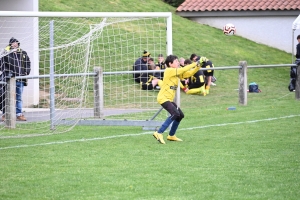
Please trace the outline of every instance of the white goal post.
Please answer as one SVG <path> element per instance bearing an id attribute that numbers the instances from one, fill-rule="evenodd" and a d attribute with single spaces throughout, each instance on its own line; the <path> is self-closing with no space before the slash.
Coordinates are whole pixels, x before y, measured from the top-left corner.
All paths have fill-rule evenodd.
<path id="1" fill-rule="evenodd" d="M 132 67 L 136 59 L 140 57 L 146 49 L 156 61 L 159 54 L 166 56 L 172 53 L 172 12 L 59 12 L 0 11 L 0 49 L 4 49 L 11 37 L 15 37 L 21 43 L 20 47 L 27 52 L 31 60 L 31 73 L 27 77 L 30 83 L 24 88 L 23 101 L 23 109 L 28 120 L 26 123 L 17 123 L 15 127 L 24 130 L 33 130 L 37 133 L 64 132 L 84 121 L 83 125 L 141 125 L 145 127 L 153 122 L 155 117 L 159 120 L 160 105 L 156 101 L 157 91 L 141 90 L 140 86 L 133 81 L 132 74 Z M 95 85 L 93 76 L 94 70 L 100 68 L 103 72 L 102 83 L 104 111 L 104 119 L 95 119 L 93 114 Z M 161 119 L 165 119 L 166 113 L 163 113 Z M 0 129 L 5 127 L 2 122 Z"/>

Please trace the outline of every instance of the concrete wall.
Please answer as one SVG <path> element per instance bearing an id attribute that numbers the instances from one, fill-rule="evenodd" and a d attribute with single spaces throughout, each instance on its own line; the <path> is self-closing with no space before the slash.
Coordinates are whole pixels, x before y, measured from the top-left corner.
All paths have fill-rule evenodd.
<path id="1" fill-rule="evenodd" d="M 20 47 L 25 50 L 28 54 L 30 58 L 31 62 L 31 71 L 30 75 L 39 75 L 39 58 L 38 47 L 39 43 L 38 32 L 38 19 L 32 17 L 28 18 L 24 17 L 0 17 L 0 49 L 5 48 L 8 44 L 10 38 L 13 37 L 17 38 L 21 44 Z M 38 11 L 38 0 L 0 0 L 0 11 Z M 39 79 L 30 79 L 28 86 L 24 88 L 23 101 L 23 106 L 25 107 L 39 104 Z"/>
<path id="2" fill-rule="evenodd" d="M 294 53 L 296 44 L 298 43 L 296 37 L 300 34 L 300 30 L 296 30 L 294 33 L 295 35 L 293 39 L 292 36 L 293 31 L 292 28 L 292 24 L 297 17 L 287 16 L 277 16 L 268 17 L 270 16 L 260 17 L 256 17 L 250 16 L 252 17 L 212 17 L 190 18 L 190 19 L 197 22 L 201 24 L 205 24 L 217 28 L 222 29 L 225 24 L 230 23 L 234 24 L 237 30 L 236 35 L 246 38 L 250 40 L 276 48 L 292 54 L 292 48 L 294 48 Z M 292 39 L 294 42 L 294 46 L 292 46 Z"/>

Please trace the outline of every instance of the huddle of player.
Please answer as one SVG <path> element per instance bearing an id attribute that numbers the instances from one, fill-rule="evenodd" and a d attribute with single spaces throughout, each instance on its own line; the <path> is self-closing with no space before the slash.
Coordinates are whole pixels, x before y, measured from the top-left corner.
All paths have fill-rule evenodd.
<path id="1" fill-rule="evenodd" d="M 152 72 L 148 70 L 165 70 L 166 66 L 165 60 L 162 54 L 158 54 L 158 61 L 156 64 L 148 51 L 144 51 L 142 57 L 137 59 L 134 65 L 134 71 L 140 71 L 147 70 L 147 71 L 140 73 L 135 73 L 134 78 L 135 82 L 139 83 L 142 90 L 148 90 L 159 89 L 162 82 L 164 76 L 164 72 Z M 209 95 L 210 85 L 215 84 L 212 82 L 212 78 L 215 82 L 214 73 L 214 65 L 209 59 L 205 58 L 205 62 L 203 64 L 202 69 L 205 68 L 205 70 L 199 70 L 187 78 L 184 78 L 180 75 L 179 77 L 181 81 L 180 88 L 187 94 L 200 94 L 204 96 Z M 180 67 L 184 67 L 200 60 L 201 56 L 195 54 L 191 54 L 190 59 L 179 58 Z"/>
<path id="2" fill-rule="evenodd" d="M 201 94 L 205 97 L 208 93 L 209 95 L 210 85 L 214 83 L 212 83 L 212 79 L 216 79 L 213 77 L 214 73 L 214 69 L 213 71 L 214 66 L 212 62 L 208 59 L 206 57 L 206 59 L 202 66 L 203 71 L 201 70 L 198 71 L 187 79 L 181 79 L 181 84 L 180 86 L 183 91 L 187 94 Z M 191 54 L 190 59 L 179 58 L 180 66 L 184 67 L 191 64 L 191 63 L 199 61 L 201 57 L 195 54 Z"/>

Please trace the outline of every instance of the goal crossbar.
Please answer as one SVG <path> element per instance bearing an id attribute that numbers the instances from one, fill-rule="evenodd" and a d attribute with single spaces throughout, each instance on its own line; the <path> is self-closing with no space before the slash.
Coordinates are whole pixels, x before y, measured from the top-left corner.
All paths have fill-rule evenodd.
<path id="1" fill-rule="evenodd" d="M 132 71 L 132 66 L 145 50 L 151 52 L 151 56 L 154 60 L 158 54 L 168 55 L 172 54 L 172 12 L 46 12 L 24 11 L 1 11 L 0 16 L 0 25 L 3 29 L 0 40 L 1 46 L 5 46 L 11 37 L 17 38 L 30 57 L 32 69 L 31 73 L 26 78 L 29 82 L 28 87 L 25 88 L 24 107 L 30 110 L 34 107 L 40 115 L 39 119 L 49 118 L 48 114 L 42 113 L 42 109 L 54 108 L 50 113 L 56 113 L 54 117 L 50 118 L 51 124 L 50 129 L 60 133 L 69 129 L 61 126 L 84 125 L 109 125 L 157 127 L 161 122 L 155 120 L 162 120 L 164 113 L 160 114 L 160 105 L 156 102 L 157 91 L 144 91 L 134 81 L 132 75 L 141 71 Z M 89 108 L 96 108 L 104 103 L 104 109 L 122 109 L 131 111 L 127 113 L 121 113 L 103 119 L 101 114 L 91 121 L 89 116 L 82 120 L 85 116 L 84 109 Z M 93 78 L 98 76 L 91 70 L 97 66 L 103 67 L 101 82 L 104 84 L 93 91 Z M 50 120 L 44 120 L 35 124 L 41 132 L 47 131 L 43 128 Z M 37 114 L 25 113 L 29 123 Z M 32 130 L 33 126 L 22 123 L 22 129 Z M 11 121 L 12 113 L 6 112 L 6 121 Z M 69 115 L 65 117 L 64 113 L 55 112 L 59 110 L 69 111 Z M 14 123 L 10 128 L 20 128 Z M 143 110 L 143 113 L 139 111 L 133 113 L 135 109 Z M 24 77 L 13 77 L 17 80 Z M 93 101 L 93 95 L 98 98 Z M 92 106 L 93 102 L 98 106 Z"/>
<path id="2" fill-rule="evenodd" d="M 0 17 L 110 17 L 114 17 L 118 18 L 121 17 L 138 17 L 136 18 L 143 17 L 162 17 L 171 18 L 173 13 L 169 12 L 44 12 L 24 11 L 1 11 L 0 13 Z"/>

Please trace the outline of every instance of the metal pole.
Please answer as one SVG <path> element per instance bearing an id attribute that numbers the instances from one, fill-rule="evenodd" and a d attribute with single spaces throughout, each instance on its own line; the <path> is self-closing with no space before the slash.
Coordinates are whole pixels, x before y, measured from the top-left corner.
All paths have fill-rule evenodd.
<path id="1" fill-rule="evenodd" d="M 292 63 L 294 63 L 294 33 L 295 29 L 293 29 L 292 32 Z"/>
<path id="2" fill-rule="evenodd" d="M 85 65 L 84 72 L 86 73 L 88 69 L 89 63 L 90 47 L 90 43 L 91 37 L 89 34 L 88 38 L 86 50 L 85 60 L 85 64 L 84 67 Z M 84 96 L 85 90 L 84 86 L 85 87 L 86 87 L 85 84 L 82 84 L 81 94 L 80 107 L 82 107 L 83 102 L 84 104 L 85 98 L 85 94 Z M 87 81 L 87 76 L 83 76 L 83 83 L 86 83 Z M 90 27 L 90 31 L 91 33 L 91 29 Z"/>
<path id="3" fill-rule="evenodd" d="M 239 64 L 243 68 L 239 69 L 239 101 L 240 105 L 247 105 L 247 62 L 245 61 L 240 61 Z"/>
<path id="4" fill-rule="evenodd" d="M 54 48 L 53 50 L 54 44 L 54 22 L 52 19 L 50 22 L 50 123 L 51 121 L 50 128 L 52 130 L 54 130 L 55 126 L 54 128 L 55 109 L 55 84 L 54 79 L 55 81 L 54 72 Z"/>
<path id="5" fill-rule="evenodd" d="M 104 117 L 104 113 L 103 112 L 104 108 L 103 83 L 103 69 L 100 67 L 95 67 L 94 70 L 97 74 L 94 79 L 94 117 L 97 118 L 102 118 Z"/>
<path id="6" fill-rule="evenodd" d="M 6 95 L 5 102 L 6 100 L 5 107 L 5 119 L 6 119 L 5 123 L 7 128 L 14 129 L 16 128 L 16 81 L 15 77 L 11 77 L 7 83 L 6 88 Z"/>
<path id="7" fill-rule="evenodd" d="M 172 15 L 171 13 L 169 17 L 167 17 L 167 42 L 166 40 L 167 46 L 167 56 L 173 53 L 172 50 Z"/>
<path id="8" fill-rule="evenodd" d="M 157 115 L 163 110 L 163 107 L 160 107 L 160 108 L 153 116 L 150 120 L 154 120 Z"/>

